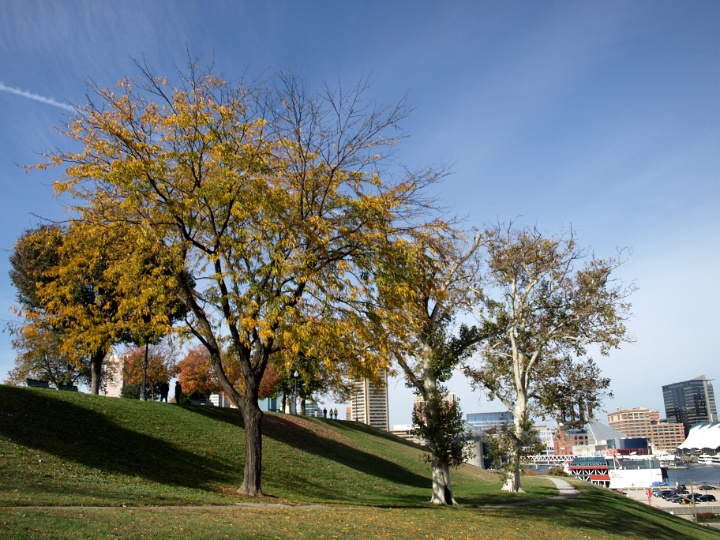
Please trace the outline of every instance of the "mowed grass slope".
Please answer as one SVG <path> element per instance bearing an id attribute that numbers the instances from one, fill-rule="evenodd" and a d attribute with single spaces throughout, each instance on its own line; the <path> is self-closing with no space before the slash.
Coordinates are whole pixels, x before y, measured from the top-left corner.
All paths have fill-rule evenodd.
<path id="1" fill-rule="evenodd" d="M 0 505 L 105 505 L 232 504 L 245 499 L 235 493 L 242 482 L 244 455 L 244 435 L 240 415 L 234 410 L 137 401 L 58 391 L 0 386 Z M 429 466 L 421 460 L 421 451 L 415 446 L 359 423 L 269 414 L 264 419 L 263 462 L 263 490 L 272 499 L 291 504 L 319 502 L 364 505 L 422 505 L 430 498 Z M 476 484 L 475 478 L 484 478 L 489 501 L 494 500 L 501 481 L 496 476 L 465 466 L 458 476 L 459 487 Z M 540 484 L 529 498 L 546 496 L 553 491 Z M 472 501 L 482 502 L 482 490 L 472 487 Z"/>
<path id="2" fill-rule="evenodd" d="M 541 478 L 526 478 L 524 495 L 501 494 L 499 477 L 467 465 L 452 472 L 459 507 L 439 508 L 428 505 L 431 484 L 429 470 L 418 447 L 358 423 L 268 414 L 264 421 L 263 488 L 267 497 L 259 501 L 242 498 L 235 493 L 242 481 L 244 441 L 241 418 L 232 410 L 150 403 L 47 390 L 0 386 L 0 538 L 540 538 L 718 538 L 718 534 L 581 482 L 582 496 L 574 500 L 546 501 L 527 506 L 497 507 L 508 502 L 542 501 L 558 493 L 549 481 Z M 237 505 L 258 502 L 291 505 L 282 507 L 250 507 Z M 307 509 L 309 504 L 322 504 L 329 508 Z"/>

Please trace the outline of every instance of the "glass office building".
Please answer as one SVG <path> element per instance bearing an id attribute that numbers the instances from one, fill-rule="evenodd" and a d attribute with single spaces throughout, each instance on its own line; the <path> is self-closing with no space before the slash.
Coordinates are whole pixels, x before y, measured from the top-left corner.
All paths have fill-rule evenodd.
<path id="1" fill-rule="evenodd" d="M 690 380 L 666 385 L 662 387 L 666 418 L 670 421 L 684 424 L 686 436 L 692 426 L 702 423 L 718 421 L 718 417 L 712 384 L 703 376 Z"/>
<path id="2" fill-rule="evenodd" d="M 483 432 L 509 424 L 514 423 L 514 416 L 512 412 L 508 411 L 502 412 L 474 413 L 467 414 L 467 423 L 472 427 Z"/>

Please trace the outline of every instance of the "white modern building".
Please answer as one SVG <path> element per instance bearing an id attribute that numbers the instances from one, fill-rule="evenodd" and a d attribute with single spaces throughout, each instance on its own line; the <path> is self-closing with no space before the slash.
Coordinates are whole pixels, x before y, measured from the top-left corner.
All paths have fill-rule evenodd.
<path id="1" fill-rule="evenodd" d="M 537 432 L 539 441 L 546 448 L 542 451 L 547 455 L 554 455 L 554 443 L 555 429 L 549 427 L 545 425 L 535 425 L 534 428 Z"/>
<path id="2" fill-rule="evenodd" d="M 717 452 L 720 447 L 720 422 L 713 422 L 711 423 L 702 423 L 691 428 L 687 438 L 678 448 L 683 450 L 692 451 L 694 450 L 699 451 L 708 450 Z"/>

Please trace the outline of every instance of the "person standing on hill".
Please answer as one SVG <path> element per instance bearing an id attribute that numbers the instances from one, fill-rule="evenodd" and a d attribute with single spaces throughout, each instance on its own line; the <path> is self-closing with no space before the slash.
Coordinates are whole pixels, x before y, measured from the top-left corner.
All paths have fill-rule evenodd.
<path id="1" fill-rule="evenodd" d="M 181 403 L 182 393 L 182 387 L 179 381 L 177 381 L 174 388 L 175 394 L 175 400 L 176 404 L 180 404 Z"/>

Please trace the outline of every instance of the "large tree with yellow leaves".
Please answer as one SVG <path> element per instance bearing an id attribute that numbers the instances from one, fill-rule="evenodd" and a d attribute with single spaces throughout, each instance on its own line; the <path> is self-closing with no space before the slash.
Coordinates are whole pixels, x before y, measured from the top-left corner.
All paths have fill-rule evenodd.
<path id="1" fill-rule="evenodd" d="M 418 190 L 436 176 L 432 171 L 405 175 L 395 182 L 383 168 L 396 140 L 395 124 L 406 114 L 405 104 L 382 108 L 365 99 L 365 83 L 347 91 L 309 92 L 295 76 L 280 76 L 265 84 L 229 84 L 198 65 L 189 65 L 175 88 L 140 65 L 138 78 L 122 80 L 115 90 L 92 88 L 92 98 L 80 108 L 65 134 L 81 145 L 81 151 L 54 153 L 43 166 L 66 165 L 56 188 L 81 203 L 75 208 L 85 222 L 96 227 L 112 225 L 134 230 L 133 236 L 160 245 L 158 265 L 183 271 L 158 273 L 152 287 L 175 292 L 187 308 L 186 327 L 209 352 L 220 388 L 238 406 L 244 418 L 246 446 L 242 495 L 261 496 L 262 446 L 262 413 L 258 406 L 258 391 L 271 355 L 288 362 L 300 352 L 330 368 L 340 367 L 369 375 L 387 367 L 389 353 L 379 345 L 369 347 L 356 308 L 363 269 L 371 264 L 376 245 L 415 210 Z M 240 376 L 226 375 L 227 350 Z M 128 271 L 128 264 L 117 261 L 118 272 Z"/>

